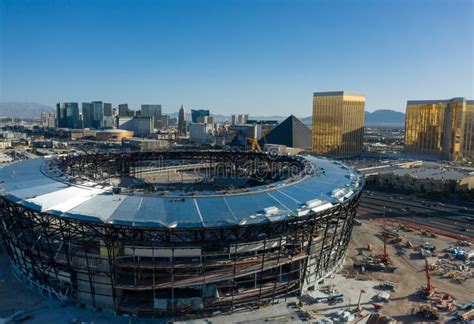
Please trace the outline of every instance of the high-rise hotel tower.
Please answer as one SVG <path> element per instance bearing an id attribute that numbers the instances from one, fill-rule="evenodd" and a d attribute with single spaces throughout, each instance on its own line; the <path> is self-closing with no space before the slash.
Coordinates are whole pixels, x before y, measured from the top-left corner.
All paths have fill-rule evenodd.
<path id="1" fill-rule="evenodd" d="M 435 159 L 460 160 L 464 158 L 474 159 L 474 101 L 463 98 L 454 98 L 446 100 L 433 100 L 411 101 L 407 101 L 405 128 L 405 152 L 421 156 L 430 157 Z"/>
<path id="2" fill-rule="evenodd" d="M 312 134 L 312 151 L 318 154 L 335 157 L 348 157 L 360 155 L 363 149 L 364 118 L 365 100 L 365 96 L 360 94 L 348 93 L 341 90 L 336 92 L 318 92 L 313 94 L 313 111 Z"/>

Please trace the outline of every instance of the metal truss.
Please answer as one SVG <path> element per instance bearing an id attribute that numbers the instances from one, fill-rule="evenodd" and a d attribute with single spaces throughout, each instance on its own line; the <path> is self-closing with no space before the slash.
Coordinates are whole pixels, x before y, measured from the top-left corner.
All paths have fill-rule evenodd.
<path id="1" fill-rule="evenodd" d="M 360 191 L 348 200 L 324 211 L 274 222 L 206 228 L 153 228 L 86 221 L 35 211 L 0 196 L 0 231 L 15 274 L 24 281 L 47 295 L 98 309 L 112 310 L 117 313 L 158 315 L 163 314 L 210 314 L 215 311 L 231 311 L 241 307 L 257 307 L 289 296 L 301 294 L 337 268 L 344 258 L 352 230 L 352 221 L 359 203 Z M 171 152 L 148 152 L 137 154 L 81 155 L 61 162 L 65 171 L 80 174 L 83 166 L 92 174 L 110 174 L 114 172 L 129 172 L 145 159 L 155 159 L 165 154 L 167 159 L 179 158 L 194 159 L 246 159 L 263 156 L 255 152 L 242 152 L 216 157 L 215 153 Z M 96 165 L 95 169 L 87 166 Z"/>

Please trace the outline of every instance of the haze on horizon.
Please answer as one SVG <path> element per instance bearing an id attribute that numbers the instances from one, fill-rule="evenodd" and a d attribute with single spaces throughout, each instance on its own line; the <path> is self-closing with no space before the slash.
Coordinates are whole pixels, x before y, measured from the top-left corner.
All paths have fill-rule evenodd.
<path id="1" fill-rule="evenodd" d="M 426 0 L 296 1 L 285 0 L 173 1 L 94 1 L 90 0 L 52 1 L 0 0 L 0 102 L 35 102 L 51 106 L 58 101 L 82 101 L 103 100 L 114 104 L 129 103 L 134 109 L 143 103 L 161 103 L 164 111 L 175 112 L 182 103 L 188 108 L 209 108 L 213 114 L 247 113 L 254 115 L 285 115 L 310 116 L 312 92 L 342 90 L 366 94 L 367 111 L 385 108 L 404 111 L 407 99 L 444 99 L 461 96 L 474 99 L 473 31 L 474 27 L 473 0 Z"/>

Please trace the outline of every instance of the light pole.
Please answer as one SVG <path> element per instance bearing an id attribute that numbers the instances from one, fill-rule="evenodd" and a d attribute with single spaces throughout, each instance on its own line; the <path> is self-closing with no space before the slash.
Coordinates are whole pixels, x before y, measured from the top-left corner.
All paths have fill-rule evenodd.
<path id="1" fill-rule="evenodd" d="M 356 312 L 360 312 L 361 310 L 360 304 L 361 300 L 361 298 L 362 294 L 366 292 L 363 288 L 362 290 L 361 288 L 358 300 L 357 306 L 355 310 Z"/>

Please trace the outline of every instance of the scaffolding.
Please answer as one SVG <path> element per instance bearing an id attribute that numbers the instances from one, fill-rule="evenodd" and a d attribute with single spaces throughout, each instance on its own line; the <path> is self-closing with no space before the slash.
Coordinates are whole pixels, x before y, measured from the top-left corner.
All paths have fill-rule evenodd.
<path id="1" fill-rule="evenodd" d="M 47 211 L 41 212 L 9 195 L 0 198 L 0 229 L 15 275 L 26 283 L 46 295 L 97 309 L 110 310 L 118 314 L 148 314 L 154 316 L 165 314 L 211 314 L 216 311 L 231 311 L 243 307 L 252 307 L 275 302 L 279 299 L 302 294 L 339 268 L 345 256 L 360 196 L 361 186 L 352 193 L 325 208 L 306 208 L 305 212 L 265 221 L 220 224 L 216 222 L 209 226 L 187 224 L 183 226 L 149 226 L 145 223 L 114 223 L 92 218 Z M 298 180 L 316 170 L 305 158 L 285 155 L 271 156 L 262 152 L 170 150 L 171 151 L 82 154 L 52 161 L 41 172 L 60 181 L 73 183 L 82 180 L 95 186 L 115 177 L 131 176 L 139 178 L 142 174 L 175 166 L 181 170 L 205 169 L 212 170 L 210 177 L 224 177 L 245 172 L 244 177 L 258 179 L 269 184 L 264 188 L 255 190 L 268 190 L 276 180 L 281 184 Z M 240 190 L 246 192 L 248 187 L 221 190 L 209 189 L 208 195 L 224 197 Z M 189 195 L 179 192 L 169 196 L 173 202 Z M 139 189 L 122 188 L 134 194 L 141 194 Z M 166 194 L 147 191 L 146 195 Z"/>
<path id="2" fill-rule="evenodd" d="M 334 270 L 344 257 L 352 229 L 352 221 L 358 205 L 359 194 L 351 199 L 324 211 L 270 223 L 209 228 L 144 228 L 85 221 L 36 212 L 4 198 L 0 198 L 1 233 L 15 273 L 25 281 L 52 296 L 59 296 L 76 304 L 123 313 L 143 314 L 208 313 L 218 310 L 230 311 L 243 306 L 256 306 L 289 296 L 299 295 Z"/>

